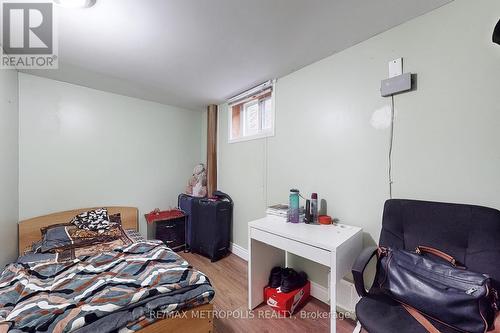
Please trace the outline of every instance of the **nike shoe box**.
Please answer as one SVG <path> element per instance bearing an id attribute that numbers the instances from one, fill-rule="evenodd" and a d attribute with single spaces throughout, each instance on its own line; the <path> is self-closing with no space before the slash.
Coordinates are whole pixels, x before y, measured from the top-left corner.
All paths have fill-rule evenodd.
<path id="1" fill-rule="evenodd" d="M 266 302 L 272 309 L 280 314 L 280 315 L 288 317 L 292 315 L 298 307 L 306 303 L 310 296 L 310 283 L 309 281 L 301 288 L 292 291 L 288 293 L 281 292 L 280 287 L 276 288 L 264 287 L 264 298 Z"/>

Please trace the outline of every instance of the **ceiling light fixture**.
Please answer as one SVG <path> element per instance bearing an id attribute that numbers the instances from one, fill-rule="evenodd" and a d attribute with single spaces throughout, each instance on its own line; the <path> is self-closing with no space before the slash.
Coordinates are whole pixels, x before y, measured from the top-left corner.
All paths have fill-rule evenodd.
<path id="1" fill-rule="evenodd" d="M 69 8 L 88 8 L 93 6 L 96 2 L 96 0 L 54 0 L 54 3 L 62 7 Z"/>

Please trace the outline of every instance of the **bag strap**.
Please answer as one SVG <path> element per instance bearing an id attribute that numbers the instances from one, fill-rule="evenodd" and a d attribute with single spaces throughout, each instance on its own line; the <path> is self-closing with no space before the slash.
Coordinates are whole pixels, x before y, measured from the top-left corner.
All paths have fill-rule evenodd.
<path id="1" fill-rule="evenodd" d="M 414 308 L 408 305 L 401 303 L 401 304 L 406 311 L 418 322 L 430 333 L 441 333 L 428 319 L 417 310 Z"/>
<path id="2" fill-rule="evenodd" d="M 431 247 L 423 246 L 417 246 L 416 250 L 415 250 L 417 254 L 427 253 L 432 254 L 443 259 L 451 264 L 455 267 L 465 267 L 459 263 L 454 257 L 437 249 Z"/>

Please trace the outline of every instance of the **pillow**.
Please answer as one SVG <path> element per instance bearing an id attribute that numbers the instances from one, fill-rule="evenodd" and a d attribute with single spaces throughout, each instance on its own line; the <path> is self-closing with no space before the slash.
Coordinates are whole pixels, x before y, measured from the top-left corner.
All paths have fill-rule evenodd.
<path id="1" fill-rule="evenodd" d="M 111 215 L 110 218 L 111 219 L 109 228 L 105 229 L 93 230 L 81 229 L 71 223 L 52 225 L 41 229 L 42 236 L 42 240 L 32 245 L 32 251 L 36 253 L 56 252 L 71 248 L 78 248 L 88 246 L 94 244 L 99 244 L 112 241 L 118 239 L 122 236 L 122 232 L 121 222 L 117 215 Z"/>
<path id="2" fill-rule="evenodd" d="M 110 221 L 108 215 L 107 208 L 101 208 L 81 213 L 75 217 L 70 221 L 80 229 L 91 230 L 102 230 L 109 229 L 110 225 Z"/>
<path id="3" fill-rule="evenodd" d="M 67 226 L 62 224 L 63 225 L 56 225 L 41 229 L 42 235 L 42 240 L 38 242 L 33 245 L 33 252 L 38 253 L 43 253 L 51 251 L 55 249 L 71 245 L 73 242 L 67 231 Z"/>

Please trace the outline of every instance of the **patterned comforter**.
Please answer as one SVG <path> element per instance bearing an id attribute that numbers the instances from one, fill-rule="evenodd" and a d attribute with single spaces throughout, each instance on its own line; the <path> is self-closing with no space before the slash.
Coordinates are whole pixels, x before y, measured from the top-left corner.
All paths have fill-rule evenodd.
<path id="1" fill-rule="evenodd" d="M 54 332 L 131 332 L 136 331 L 154 322 L 159 313 L 166 314 L 207 303 L 214 297 L 214 291 L 205 275 L 191 267 L 187 262 L 160 242 L 156 241 L 146 241 L 133 244 L 110 251 L 91 256 L 86 256 L 60 263 L 16 263 L 8 265 L 0 277 L 0 332 L 33 332 L 37 331 Z"/>

